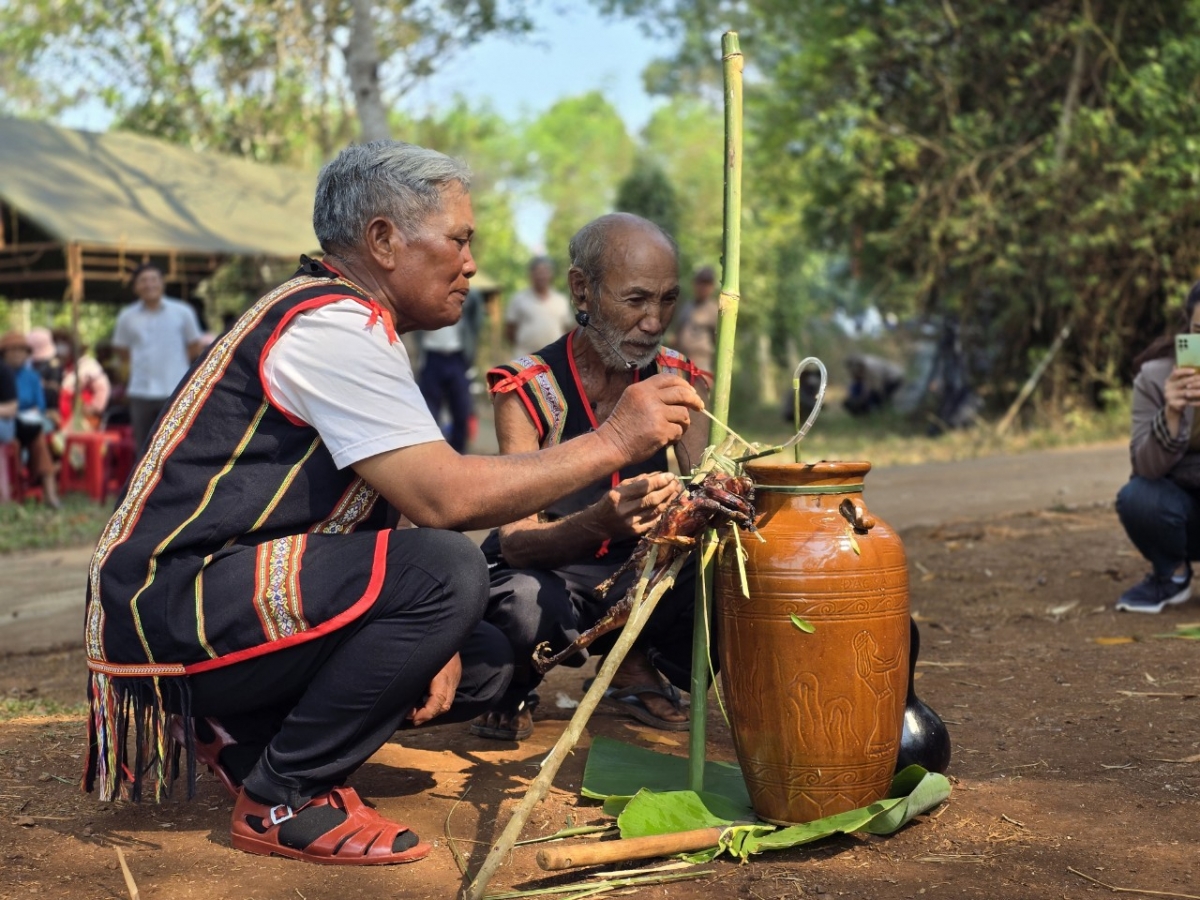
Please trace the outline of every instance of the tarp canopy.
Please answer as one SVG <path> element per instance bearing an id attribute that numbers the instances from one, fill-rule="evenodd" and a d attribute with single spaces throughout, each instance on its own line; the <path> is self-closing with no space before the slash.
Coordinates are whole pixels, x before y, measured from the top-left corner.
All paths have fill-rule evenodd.
<path id="1" fill-rule="evenodd" d="M 135 248 L 139 251 L 260 255 L 291 259 L 318 248 L 311 225 L 315 174 L 208 153 L 125 132 L 93 133 L 62 128 L 42 122 L 0 117 L 0 199 L 58 241 L 114 249 Z"/>

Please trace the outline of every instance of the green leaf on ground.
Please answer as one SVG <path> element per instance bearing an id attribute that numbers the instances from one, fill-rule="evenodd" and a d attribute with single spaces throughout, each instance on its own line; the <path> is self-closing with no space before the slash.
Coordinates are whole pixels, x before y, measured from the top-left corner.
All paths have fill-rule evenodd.
<path id="1" fill-rule="evenodd" d="M 1176 627 L 1175 631 L 1171 633 L 1159 634 L 1154 636 L 1158 638 L 1173 638 L 1193 640 L 1200 640 L 1200 625 L 1181 625 Z"/>
<path id="2" fill-rule="evenodd" d="M 931 773 L 918 766 L 909 766 L 894 777 L 888 798 L 864 807 L 796 826 L 780 827 L 754 821 L 747 801 L 733 800 L 727 795 L 730 768 L 736 774 L 744 797 L 745 793 L 737 767 L 711 762 L 706 766 L 722 766 L 720 790 L 699 793 L 671 788 L 654 790 L 650 783 L 678 785 L 686 780 L 686 760 L 599 737 L 594 741 L 585 770 L 583 794 L 598 798 L 606 790 L 605 810 L 617 815 L 622 838 L 674 833 L 709 827 L 725 827 L 719 846 L 686 857 L 695 862 L 706 862 L 725 852 L 743 860 L 756 853 L 799 846 L 838 834 L 859 831 L 877 835 L 892 834 L 917 816 L 935 807 L 950 797 L 950 782 L 941 774 Z M 632 797 L 627 793 L 635 782 L 642 783 Z M 706 769 L 706 785 L 713 787 L 707 777 L 713 770 Z"/>
<path id="3" fill-rule="evenodd" d="M 671 756 L 597 735 L 592 743 L 586 764 L 581 792 L 587 798 L 606 800 L 615 797 L 630 799 L 643 788 L 660 793 L 687 789 L 688 760 L 684 757 Z M 705 793 L 720 795 L 746 816 L 752 815 L 750 802 L 740 769 L 736 763 L 709 761 L 705 764 Z"/>
<path id="4" fill-rule="evenodd" d="M 804 633 L 811 634 L 815 632 L 815 626 L 807 620 L 795 614 L 790 614 L 789 618 L 795 627 Z"/>

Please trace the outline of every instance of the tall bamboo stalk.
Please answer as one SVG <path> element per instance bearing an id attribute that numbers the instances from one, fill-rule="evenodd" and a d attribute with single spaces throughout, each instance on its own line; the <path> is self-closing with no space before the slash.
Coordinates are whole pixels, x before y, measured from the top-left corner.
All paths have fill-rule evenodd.
<path id="1" fill-rule="evenodd" d="M 742 169 L 743 59 L 736 31 L 722 35 L 725 119 L 725 160 L 722 277 L 713 387 L 708 405 L 713 415 L 709 443 L 716 447 L 725 437 L 729 412 L 737 314 L 740 300 L 740 269 Z M 712 581 L 711 564 L 696 573 L 697 601 L 695 608 L 691 681 L 691 722 L 689 740 L 689 789 L 696 791 L 703 789 L 705 759 L 708 676 L 707 608 L 701 594 Z"/>

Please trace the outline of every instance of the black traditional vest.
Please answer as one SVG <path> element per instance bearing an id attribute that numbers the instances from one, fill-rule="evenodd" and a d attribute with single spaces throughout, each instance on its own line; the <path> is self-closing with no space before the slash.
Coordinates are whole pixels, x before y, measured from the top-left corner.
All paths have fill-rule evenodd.
<path id="1" fill-rule="evenodd" d="M 543 449 L 597 429 L 598 425 L 574 363 L 573 344 L 580 331 L 576 329 L 536 353 L 492 369 L 486 375 L 491 394 L 517 392 L 538 433 L 540 445 Z M 644 461 L 627 467 L 553 503 L 542 514 L 549 522 L 575 513 L 597 502 L 608 491 L 625 479 L 667 469 L 667 451 L 663 448 Z M 708 375 L 677 351 L 664 347 L 650 364 L 634 373 L 634 382 L 662 373 L 677 375 L 694 384 L 696 379 Z M 605 555 L 610 543 L 605 541 L 597 555 Z M 635 537 L 621 543 L 636 543 Z"/>
<path id="2" fill-rule="evenodd" d="M 300 313 L 349 298 L 372 310 L 368 327 L 382 327 L 390 341 L 397 340 L 389 314 L 375 300 L 327 266 L 304 258 L 296 276 L 259 300 L 193 366 L 171 398 L 98 543 L 90 565 L 85 638 L 90 674 L 90 756 L 85 786 L 98 782 L 103 799 L 114 797 L 122 781 L 131 782 L 136 799 L 143 767 L 155 767 L 160 794 L 171 749 L 162 692 L 173 691 L 170 706 L 187 706 L 186 679 L 176 678 L 235 663 L 321 636 L 354 620 L 374 602 L 382 586 L 388 542 L 387 505 L 350 467 L 339 471 L 315 429 L 283 412 L 269 396 L 261 370 L 267 353 L 288 323 Z M 138 760 L 131 771 L 125 762 L 124 733 L 132 714 Z"/>

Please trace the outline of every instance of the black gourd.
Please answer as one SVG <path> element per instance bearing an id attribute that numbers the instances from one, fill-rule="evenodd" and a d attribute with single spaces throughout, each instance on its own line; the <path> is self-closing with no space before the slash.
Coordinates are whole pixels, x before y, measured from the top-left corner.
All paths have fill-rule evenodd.
<path id="1" fill-rule="evenodd" d="M 914 678 L 920 645 L 919 629 L 915 621 L 910 618 L 910 674 L 897 769 L 899 771 L 914 763 L 932 772 L 944 773 L 948 768 L 951 757 L 951 746 L 949 732 L 939 715 L 915 695 Z"/>

